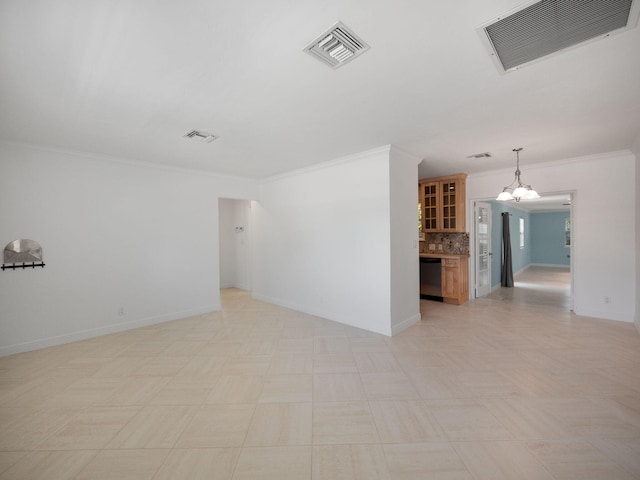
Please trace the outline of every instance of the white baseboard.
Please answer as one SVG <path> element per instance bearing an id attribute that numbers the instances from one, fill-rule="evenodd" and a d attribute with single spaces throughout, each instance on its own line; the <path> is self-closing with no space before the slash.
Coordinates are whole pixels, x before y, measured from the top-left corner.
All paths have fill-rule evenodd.
<path id="1" fill-rule="evenodd" d="M 408 328 L 417 323 L 421 320 L 421 314 L 417 312 L 417 314 L 410 317 L 397 324 L 392 326 L 391 331 L 391 336 L 393 336 Z"/>
<path id="2" fill-rule="evenodd" d="M 249 286 L 245 284 L 231 283 L 228 283 L 220 285 L 220 289 L 236 288 L 239 289 L 243 290 L 248 291 L 250 290 Z"/>
<path id="3" fill-rule="evenodd" d="M 574 313 L 577 315 L 587 317 L 596 318 L 604 320 L 618 321 L 628 323 L 634 323 L 633 315 L 622 312 L 616 311 L 610 312 L 612 311 L 603 312 L 595 310 L 590 310 L 574 309 Z"/>
<path id="4" fill-rule="evenodd" d="M 96 337 L 120 332 L 189 317 L 221 310 L 221 306 L 219 303 L 198 308 L 130 321 L 102 327 L 95 328 L 32 341 L 19 344 L 0 347 L 0 357 L 41 349 Z"/>
<path id="5" fill-rule="evenodd" d="M 526 268 L 533 266 L 538 267 L 554 268 L 565 269 L 569 270 L 570 269 L 570 265 L 558 264 L 550 264 L 534 263 L 530 263 Z"/>
<path id="6" fill-rule="evenodd" d="M 365 328 L 361 325 L 355 324 L 341 318 L 341 316 L 325 310 L 318 309 L 304 305 L 299 304 L 254 292 L 252 292 L 252 298 L 257 300 L 276 305 L 311 315 L 337 322 L 351 327 L 358 328 L 387 336 L 391 336 L 391 331 L 381 331 L 373 330 L 369 328 Z"/>
<path id="7" fill-rule="evenodd" d="M 529 264 L 517 271 L 513 272 L 513 276 L 514 278 L 521 273 L 522 273 L 532 265 L 530 264 Z"/>

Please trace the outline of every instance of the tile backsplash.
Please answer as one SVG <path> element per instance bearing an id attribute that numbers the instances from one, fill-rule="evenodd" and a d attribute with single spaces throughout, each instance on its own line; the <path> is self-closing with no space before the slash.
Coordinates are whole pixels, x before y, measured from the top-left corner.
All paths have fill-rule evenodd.
<path id="1" fill-rule="evenodd" d="M 420 253 L 432 253 L 455 254 L 469 254 L 469 233 L 425 233 L 425 240 L 420 242 Z M 429 248 L 431 245 L 433 248 Z"/>

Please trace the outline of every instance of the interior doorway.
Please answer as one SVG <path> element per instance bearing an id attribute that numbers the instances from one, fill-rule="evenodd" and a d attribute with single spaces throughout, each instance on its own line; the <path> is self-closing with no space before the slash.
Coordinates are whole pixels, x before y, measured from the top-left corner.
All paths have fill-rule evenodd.
<path id="1" fill-rule="evenodd" d="M 566 310 L 573 310 L 573 273 L 575 234 L 573 212 L 576 202 L 576 192 L 560 192 L 562 193 L 544 194 L 538 202 L 497 202 L 493 200 L 477 200 L 473 202 L 474 221 L 473 256 L 472 267 L 476 298 L 484 297 L 519 303 L 554 303 Z M 502 258 L 502 223 L 499 218 L 504 211 L 510 213 L 511 246 L 513 254 L 520 257 L 514 263 L 514 287 L 500 287 L 500 277 Z M 486 244 L 482 237 L 482 225 L 488 222 L 491 234 Z M 489 255 L 489 290 L 484 283 L 487 269 L 483 267 L 487 254 L 486 249 Z M 481 219 L 482 213 L 479 207 L 489 212 L 489 219 Z M 524 232 L 520 231 L 524 225 Z"/>
<path id="2" fill-rule="evenodd" d="M 220 263 L 219 267 L 220 275 L 219 283 L 221 289 L 235 288 L 247 291 L 251 291 L 251 204 L 250 200 L 244 200 L 220 198 L 218 205 L 219 231 L 219 255 Z"/>
<path id="3" fill-rule="evenodd" d="M 570 267 L 552 266 L 554 267 L 533 265 L 514 277 L 514 288 L 499 288 L 490 293 L 486 298 L 514 303 L 539 306 L 556 307 L 566 310 L 572 310 L 570 290 Z"/>

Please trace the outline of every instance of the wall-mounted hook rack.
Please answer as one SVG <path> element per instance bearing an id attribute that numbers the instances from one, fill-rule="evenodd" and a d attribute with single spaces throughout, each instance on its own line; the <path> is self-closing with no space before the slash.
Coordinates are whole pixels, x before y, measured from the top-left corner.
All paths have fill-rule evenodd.
<path id="1" fill-rule="evenodd" d="M 28 239 L 18 239 L 8 243 L 4 250 L 4 262 L 1 268 L 3 271 L 9 269 L 13 270 L 40 267 L 45 267 L 42 256 L 42 248 L 39 243 Z"/>
<path id="2" fill-rule="evenodd" d="M 22 269 L 40 267 L 44 267 L 46 263 L 37 263 L 33 262 L 30 264 L 24 263 L 20 264 L 16 264 L 16 263 L 8 265 L 3 264 L 2 267 L 0 267 L 3 271 L 7 269 L 11 269 L 13 270 L 18 269 Z"/>

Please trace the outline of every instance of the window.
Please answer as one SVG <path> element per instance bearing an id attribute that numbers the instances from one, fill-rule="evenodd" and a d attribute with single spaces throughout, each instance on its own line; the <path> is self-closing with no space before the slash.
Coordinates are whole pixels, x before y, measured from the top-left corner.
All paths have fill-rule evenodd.
<path id="1" fill-rule="evenodd" d="M 519 219 L 519 243 L 520 249 L 524 249 L 525 245 L 524 238 L 524 220 L 521 216 Z"/>
<path id="2" fill-rule="evenodd" d="M 571 219 L 572 218 L 569 217 L 565 218 L 565 242 L 564 244 L 565 248 L 569 248 L 571 245 Z"/>

